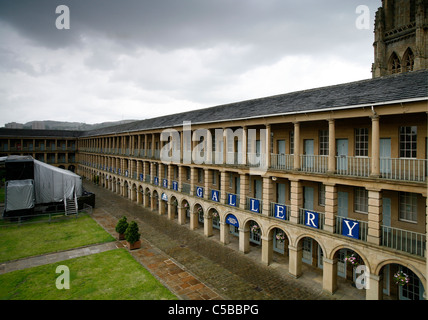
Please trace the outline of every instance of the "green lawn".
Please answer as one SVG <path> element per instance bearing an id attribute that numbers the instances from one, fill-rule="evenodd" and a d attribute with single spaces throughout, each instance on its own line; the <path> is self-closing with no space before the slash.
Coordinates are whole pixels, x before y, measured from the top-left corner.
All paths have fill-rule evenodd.
<path id="1" fill-rule="evenodd" d="M 12 272 L 0 275 L 0 300 L 6 300 L 123 300 L 169 300 L 177 298 L 134 259 L 126 249 L 115 249 L 113 250 L 42 266 Z M 70 272 L 70 289 L 60 289 L 56 288 L 56 280 L 61 274 L 55 272 L 58 265 L 64 265 L 68 267 Z"/>
<path id="2" fill-rule="evenodd" d="M 73 218 L 52 223 L 40 223 L 0 228 L 0 262 L 22 258 L 50 252 L 61 251 L 92 244 L 108 242 L 115 239 L 102 228 L 89 216 L 84 215 L 77 218 Z"/>

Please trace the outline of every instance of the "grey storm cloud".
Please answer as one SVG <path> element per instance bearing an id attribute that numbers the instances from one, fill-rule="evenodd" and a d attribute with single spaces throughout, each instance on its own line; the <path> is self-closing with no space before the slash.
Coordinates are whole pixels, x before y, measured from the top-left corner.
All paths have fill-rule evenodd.
<path id="1" fill-rule="evenodd" d="M 369 75 L 372 53 L 374 14 L 381 4 L 379 0 L 151 0 L 1 0 L 0 8 L 0 110 L 3 114 L 0 124 L 11 121 L 23 122 L 13 116 L 53 118 L 58 116 L 58 106 L 76 110 L 73 114 L 60 113 L 65 121 L 81 115 L 85 121 L 117 120 L 120 111 L 127 111 L 126 117 L 140 118 L 159 115 L 199 106 L 210 106 L 263 95 L 282 93 L 295 88 L 308 88 L 306 81 L 326 76 L 326 80 L 318 79 L 316 84 L 332 84 L 333 71 L 341 72 L 345 64 L 356 70 L 363 66 Z M 58 30 L 54 24 L 59 15 L 55 11 L 60 4 L 70 8 L 70 30 Z M 366 5 L 370 10 L 370 30 L 359 30 L 355 25 L 358 5 Z M 95 115 L 104 109 L 110 119 L 95 119 Z M 12 109 L 16 111 L 13 115 L 3 111 Z M 360 71 L 351 79 L 359 79 Z"/>

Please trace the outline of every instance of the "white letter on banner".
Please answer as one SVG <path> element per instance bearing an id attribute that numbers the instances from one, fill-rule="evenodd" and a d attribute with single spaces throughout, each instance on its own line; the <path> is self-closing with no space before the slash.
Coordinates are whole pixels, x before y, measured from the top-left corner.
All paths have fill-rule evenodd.
<path id="1" fill-rule="evenodd" d="M 349 234 L 348 232 L 347 236 L 355 238 L 355 237 L 352 233 L 352 231 L 357 224 L 358 226 L 358 222 L 354 221 L 351 221 L 354 223 L 352 227 L 349 224 L 349 222 L 352 222 L 348 220 L 343 220 L 346 225 L 348 228 Z"/>
<path id="2" fill-rule="evenodd" d="M 235 204 L 234 201 L 233 201 L 235 197 L 234 196 L 233 194 L 229 194 L 229 200 L 228 204 L 232 206 L 236 206 L 236 202 Z"/>
<path id="3" fill-rule="evenodd" d="M 214 201 L 219 202 L 218 197 L 218 192 L 213 190 L 212 189 L 212 193 L 211 200 Z"/>
<path id="4" fill-rule="evenodd" d="M 199 197 L 203 197 L 203 188 L 201 187 L 197 187 L 196 192 L 197 192 L 197 196 Z"/>
<path id="5" fill-rule="evenodd" d="M 309 211 L 305 211 L 306 215 L 306 225 L 314 228 L 318 228 L 317 225 L 315 225 L 314 221 L 316 217 L 315 214 Z"/>
<path id="6" fill-rule="evenodd" d="M 280 205 L 275 205 L 275 217 L 281 219 L 285 220 L 285 207 Z"/>

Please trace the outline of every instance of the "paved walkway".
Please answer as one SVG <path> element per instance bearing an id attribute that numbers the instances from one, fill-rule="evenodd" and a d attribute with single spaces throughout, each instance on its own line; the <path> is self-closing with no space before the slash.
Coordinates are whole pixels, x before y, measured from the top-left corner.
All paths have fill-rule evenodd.
<path id="1" fill-rule="evenodd" d="M 315 276 L 322 278 L 322 274 L 306 274 L 310 277 L 295 279 L 289 275 L 284 268 L 266 266 L 254 259 L 255 254 L 260 261 L 260 256 L 255 248 L 248 254 L 243 254 L 236 249 L 233 243 L 227 246 L 220 243 L 216 236 L 208 238 L 203 235 L 203 228 L 191 231 L 188 225 L 178 225 L 177 220 L 172 221 L 133 202 L 95 185 L 85 182 L 84 186 L 86 190 L 96 193 L 96 209 L 93 216 L 107 231 L 112 232 L 117 220 L 123 216 L 127 216 L 129 221 L 137 221 L 144 242 L 173 261 L 175 265 L 192 275 L 199 281 L 218 295 L 218 299 L 245 300 L 317 300 L 354 299 L 340 293 L 333 296 L 324 292 L 321 285 L 312 281 Z M 131 253 L 136 257 L 144 254 L 136 251 Z M 148 269 L 154 272 L 158 266 Z M 105 227 L 108 223 L 109 227 Z"/>
<path id="2" fill-rule="evenodd" d="M 133 220 L 138 223 L 142 237 L 142 248 L 130 251 L 131 255 L 182 300 L 312 300 L 359 299 L 364 298 L 358 290 L 351 288 L 349 284 L 333 296 L 322 291 L 322 274 L 315 272 L 305 272 L 304 277 L 296 279 L 287 274 L 283 264 L 275 262 L 269 267 L 257 262 L 260 256 L 257 248 L 253 248 L 249 254 L 244 254 L 238 251 L 233 242 L 226 247 L 213 237 L 205 238 L 202 228 L 192 232 L 186 225 L 182 226 L 135 203 L 104 189 L 85 182 L 84 186 L 86 190 L 96 193 L 96 207 L 93 213 L 93 218 L 108 232 L 116 238 L 115 226 L 119 218 L 126 215 L 129 221 Z M 75 257 L 123 247 L 125 241 L 116 241 L 97 245 L 7 262 L 0 265 L 0 274 L 28 267 L 70 259 Z"/>

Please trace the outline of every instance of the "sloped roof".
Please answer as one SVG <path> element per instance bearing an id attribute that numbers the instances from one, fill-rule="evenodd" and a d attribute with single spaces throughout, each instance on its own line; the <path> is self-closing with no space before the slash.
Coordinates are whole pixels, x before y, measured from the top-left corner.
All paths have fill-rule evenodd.
<path id="1" fill-rule="evenodd" d="M 92 130 L 84 132 L 81 136 L 92 136 L 125 132 L 182 126 L 184 121 L 190 121 L 194 124 L 198 124 L 271 116 L 282 114 L 287 114 L 322 111 L 330 109 L 347 108 L 380 104 L 397 101 L 416 99 L 428 99 L 428 70 L 422 70 L 378 78 L 295 92 L 233 103 L 186 112 L 168 115 L 105 128 Z"/>

